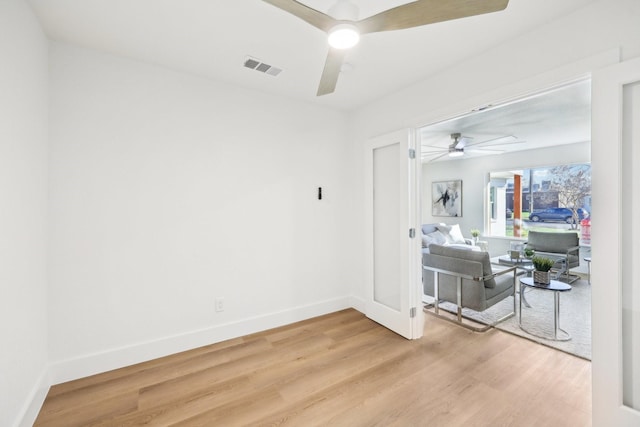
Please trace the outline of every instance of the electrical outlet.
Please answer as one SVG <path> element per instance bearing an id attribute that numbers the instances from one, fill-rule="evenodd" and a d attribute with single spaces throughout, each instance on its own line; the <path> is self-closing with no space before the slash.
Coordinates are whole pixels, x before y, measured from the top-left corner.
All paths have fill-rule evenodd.
<path id="1" fill-rule="evenodd" d="M 216 312 L 220 312 L 224 311 L 224 297 L 216 297 L 215 300 L 215 310 Z"/>

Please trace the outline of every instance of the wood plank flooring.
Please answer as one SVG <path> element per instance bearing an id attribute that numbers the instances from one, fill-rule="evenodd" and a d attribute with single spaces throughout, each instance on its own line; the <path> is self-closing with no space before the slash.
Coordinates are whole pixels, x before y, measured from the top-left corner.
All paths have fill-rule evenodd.
<path id="1" fill-rule="evenodd" d="M 35 426 L 239 426 L 243 425 L 262 426 L 282 425 L 301 426 L 579 426 L 591 426 L 591 366 L 590 362 L 497 330 L 478 334 L 428 315 L 422 340 L 407 341 L 368 319 L 360 313 L 350 309 L 271 330 L 54 386 L 49 392 Z"/>

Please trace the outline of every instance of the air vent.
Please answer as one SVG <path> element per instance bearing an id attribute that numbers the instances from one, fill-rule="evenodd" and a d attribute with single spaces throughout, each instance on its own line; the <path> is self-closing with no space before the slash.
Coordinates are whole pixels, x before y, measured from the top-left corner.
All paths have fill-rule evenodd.
<path id="1" fill-rule="evenodd" d="M 278 68 L 262 62 L 260 60 L 250 57 L 246 57 L 244 64 L 245 67 L 273 76 L 278 76 L 282 70 Z"/>

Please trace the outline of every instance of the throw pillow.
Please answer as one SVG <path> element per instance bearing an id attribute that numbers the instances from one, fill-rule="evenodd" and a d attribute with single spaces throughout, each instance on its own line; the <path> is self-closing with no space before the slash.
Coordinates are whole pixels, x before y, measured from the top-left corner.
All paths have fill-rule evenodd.
<path id="1" fill-rule="evenodd" d="M 442 233 L 447 239 L 448 242 L 449 240 L 449 238 L 448 238 L 450 230 L 451 230 L 451 226 L 441 224 L 436 227 L 438 231 L 442 232 Z"/>
<path id="2" fill-rule="evenodd" d="M 460 229 L 459 224 L 456 224 L 452 226 L 444 225 L 438 225 L 436 228 L 444 234 L 447 240 L 447 243 L 453 244 L 458 243 L 465 244 L 466 242 L 462 234 Z"/>
<path id="3" fill-rule="evenodd" d="M 459 224 L 454 224 L 456 225 L 451 226 L 451 230 L 449 234 L 452 240 L 452 243 L 458 243 L 465 244 L 466 242 L 464 237 L 460 229 L 460 228 Z"/>
<path id="4" fill-rule="evenodd" d="M 431 244 L 443 245 L 447 243 L 447 240 L 444 234 L 437 230 L 427 234 L 423 234 L 422 239 L 422 246 L 426 248 Z"/>

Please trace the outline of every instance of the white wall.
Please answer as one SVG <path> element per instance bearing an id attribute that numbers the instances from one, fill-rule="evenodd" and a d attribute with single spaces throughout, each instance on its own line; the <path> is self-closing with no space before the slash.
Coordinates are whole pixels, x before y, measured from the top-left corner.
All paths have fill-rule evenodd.
<path id="1" fill-rule="evenodd" d="M 486 190 L 489 172 L 493 172 L 522 169 L 526 169 L 564 164 L 590 163 L 590 142 L 584 142 L 540 149 L 467 159 L 428 163 L 424 164 L 422 168 L 422 223 L 443 222 L 451 224 L 459 223 L 464 236 L 470 237 L 470 230 L 474 228 L 484 230 L 484 217 L 485 201 L 488 196 Z M 463 183 L 463 196 L 462 217 L 454 218 L 432 217 L 431 212 L 431 181 L 461 179 Z M 493 257 L 503 253 L 508 249 L 509 238 L 490 238 L 483 236 L 482 240 L 489 241 L 489 249 Z"/>
<path id="2" fill-rule="evenodd" d="M 46 249 L 47 159 L 47 42 L 31 11 L 22 0 L 1 0 L 0 8 L 0 349 L 0 426 L 18 425 L 29 408 L 28 403 L 43 398 L 47 360 Z"/>
<path id="3" fill-rule="evenodd" d="M 617 61 L 640 56 L 640 3 L 636 0 L 600 0 L 518 38 L 507 41 L 502 45 L 471 58 L 459 65 L 369 105 L 356 113 L 352 122 L 357 155 L 354 161 L 359 180 L 357 195 L 362 193 L 363 184 L 362 145 L 368 138 L 406 127 L 418 127 L 465 113 L 476 107 L 490 103 L 494 104 L 548 88 L 553 85 L 580 77 L 586 77 L 594 69 Z M 364 281 L 355 282 L 355 295 L 364 299 Z M 358 267 L 364 272 L 364 257 L 361 257 Z M 364 201 L 360 197 L 357 202 L 364 208 Z M 361 228 L 359 238 L 364 241 Z"/>
<path id="4" fill-rule="evenodd" d="M 347 119 L 344 114 L 227 85 L 114 56 L 54 43 L 51 47 L 51 141 L 50 352 L 56 382 L 348 307 L 351 277 L 349 271 L 353 186 L 349 173 L 353 147 L 347 141 Z M 214 312 L 214 298 L 225 297 L 225 311 Z M 316 200 L 318 187 L 323 186 L 324 201 Z"/>

